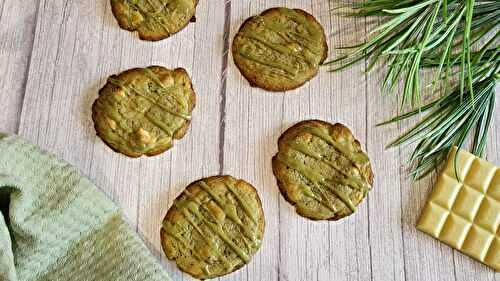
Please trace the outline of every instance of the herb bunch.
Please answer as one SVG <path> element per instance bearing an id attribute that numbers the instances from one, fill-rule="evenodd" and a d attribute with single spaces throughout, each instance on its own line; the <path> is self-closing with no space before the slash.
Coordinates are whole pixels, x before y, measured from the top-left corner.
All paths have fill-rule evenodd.
<path id="1" fill-rule="evenodd" d="M 423 177 L 434 170 L 436 166 L 443 162 L 452 146 L 463 147 L 468 136 L 472 136 L 472 152 L 479 156 L 483 155 L 488 132 L 494 112 L 496 82 L 500 79 L 500 1 L 472 0 L 365 0 L 350 5 L 351 11 L 347 15 L 359 17 L 378 17 L 381 23 L 372 29 L 366 42 L 353 46 L 343 47 L 348 53 L 324 64 L 331 66 L 331 71 L 339 71 L 361 61 L 369 60 L 368 71 L 372 70 L 379 61 L 388 66 L 382 85 L 383 91 L 387 93 L 396 93 L 396 87 L 401 83 L 401 108 L 410 107 L 410 111 L 381 124 L 382 125 L 424 115 L 416 125 L 391 143 L 389 147 L 417 143 L 416 147 L 409 160 L 412 165 L 412 174 L 415 179 Z M 429 69 L 433 74 L 432 82 L 424 85 L 420 77 L 424 69 Z M 428 104 L 421 104 L 424 91 L 438 97 Z"/>

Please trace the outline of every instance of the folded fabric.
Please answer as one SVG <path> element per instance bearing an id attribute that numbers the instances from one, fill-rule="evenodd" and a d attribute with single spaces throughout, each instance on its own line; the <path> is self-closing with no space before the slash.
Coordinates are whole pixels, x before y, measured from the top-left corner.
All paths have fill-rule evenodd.
<path id="1" fill-rule="evenodd" d="M 142 281 L 171 280 L 165 271 L 123 219 L 120 210 L 85 177 L 81 176 L 77 169 L 17 137 L 0 134 L 0 281 L 7 281 L 123 281 L 138 280 Z"/>

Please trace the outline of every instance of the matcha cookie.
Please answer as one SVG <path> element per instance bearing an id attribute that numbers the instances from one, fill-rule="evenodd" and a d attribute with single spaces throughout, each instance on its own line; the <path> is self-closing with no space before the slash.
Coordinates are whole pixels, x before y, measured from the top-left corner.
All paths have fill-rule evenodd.
<path id="1" fill-rule="evenodd" d="M 252 257 L 261 246 L 265 227 L 265 221 L 260 199 L 254 187 L 242 180 L 238 180 L 230 176 L 217 176 L 200 180 L 190 184 L 174 202 L 163 221 L 161 231 L 161 242 L 165 253 L 168 258 L 175 261 L 180 269 L 198 279 L 206 279 L 218 277 L 235 271 L 249 263 Z"/>
<path id="2" fill-rule="evenodd" d="M 99 91 L 99 96 L 92 106 L 92 116 L 97 134 L 106 144 L 114 150 L 131 157 L 139 157 L 143 155 L 152 156 L 160 154 L 173 146 L 173 139 L 181 139 L 185 134 L 189 126 L 193 109 L 195 105 L 195 94 L 192 87 L 190 78 L 185 70 L 180 68 L 171 70 L 158 66 L 152 66 L 147 68 L 139 68 L 128 70 L 108 79 L 106 85 Z"/>
<path id="3" fill-rule="evenodd" d="M 245 78 L 249 81 L 251 85 L 271 91 L 285 91 L 297 88 L 316 76 L 320 65 L 327 58 L 328 48 L 323 28 L 313 16 L 302 10 L 283 8 L 273 8 L 266 11 L 245 21 L 236 35 L 233 42 L 232 49 L 233 57 L 236 65 Z"/>
<path id="4" fill-rule="evenodd" d="M 302 121 L 288 129 L 279 139 L 278 143 L 279 151 L 273 158 L 272 163 L 274 175 L 277 179 L 280 190 L 285 199 L 295 207 L 298 214 L 313 220 L 337 220 L 356 212 L 356 206 L 366 197 L 373 184 L 373 175 L 369 159 L 366 153 L 362 151 L 360 144 L 353 136 L 350 130 L 341 124 L 334 125 L 318 120 Z"/>
<path id="5" fill-rule="evenodd" d="M 195 15 L 197 0 L 111 0 L 111 5 L 113 13 L 118 22 L 120 27 L 129 31 L 137 31 L 141 40 L 156 41 L 167 38 L 183 29 L 191 21 L 195 22 Z"/>

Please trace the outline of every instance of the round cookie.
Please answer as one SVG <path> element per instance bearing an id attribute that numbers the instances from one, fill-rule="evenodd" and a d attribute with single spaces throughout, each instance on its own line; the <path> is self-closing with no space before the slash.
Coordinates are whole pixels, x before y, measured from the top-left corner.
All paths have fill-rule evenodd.
<path id="1" fill-rule="evenodd" d="M 252 257 L 261 246 L 265 225 L 264 215 L 260 199 L 254 187 L 243 180 L 238 180 L 230 176 L 216 176 L 197 181 L 189 185 L 180 196 L 176 198 L 163 221 L 161 229 L 161 241 L 164 252 L 168 258 L 175 261 L 180 269 L 198 279 L 209 279 L 225 275 L 235 271 L 249 263 Z"/>
<path id="2" fill-rule="evenodd" d="M 131 69 L 116 75 L 109 77 L 104 87 L 100 90 L 99 95 L 92 107 L 92 116 L 97 134 L 106 144 L 114 150 L 130 157 L 151 156 L 158 155 L 172 147 L 174 139 L 181 139 L 186 133 L 191 120 L 191 114 L 195 106 L 196 99 L 189 76 L 185 70 L 181 68 L 171 70 L 158 66 L 152 66 L 147 68 L 139 68 Z"/>
<path id="3" fill-rule="evenodd" d="M 258 87 L 271 91 L 285 91 L 297 88 L 316 76 L 320 66 L 327 57 L 328 48 L 323 27 L 319 24 L 313 16 L 300 9 L 276 8 L 271 8 L 254 17 L 247 19 L 240 28 L 233 41 L 232 50 L 234 62 L 242 74 L 252 86 Z"/>
<path id="4" fill-rule="evenodd" d="M 288 129 L 279 139 L 278 144 L 279 150 L 272 160 L 273 172 L 277 180 L 280 191 L 286 200 L 295 206 L 296 211 L 299 215 L 314 220 L 338 220 L 355 212 L 356 206 L 360 204 L 372 187 L 373 181 L 373 174 L 368 156 L 361 148 L 360 144 L 353 136 L 350 130 L 343 125 L 338 123 L 334 125 L 319 120 L 301 121 Z"/>
<path id="5" fill-rule="evenodd" d="M 121 28 L 130 31 L 137 31 L 140 39 L 150 41 L 157 41 L 167 38 L 181 30 L 188 25 L 190 21 L 194 22 L 197 2 L 197 0 L 111 0 L 112 11 Z"/>

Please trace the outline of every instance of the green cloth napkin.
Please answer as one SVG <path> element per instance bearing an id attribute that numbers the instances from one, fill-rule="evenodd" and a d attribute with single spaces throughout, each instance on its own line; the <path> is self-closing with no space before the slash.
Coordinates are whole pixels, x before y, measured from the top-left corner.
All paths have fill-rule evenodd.
<path id="1" fill-rule="evenodd" d="M 77 169 L 17 137 L 0 134 L 0 223 L 0 281 L 7 281 L 126 281 L 138 280 L 143 281 L 170 280 L 165 271 L 123 219 L 120 210 L 85 177 L 81 176 Z"/>

